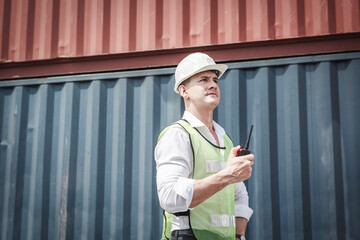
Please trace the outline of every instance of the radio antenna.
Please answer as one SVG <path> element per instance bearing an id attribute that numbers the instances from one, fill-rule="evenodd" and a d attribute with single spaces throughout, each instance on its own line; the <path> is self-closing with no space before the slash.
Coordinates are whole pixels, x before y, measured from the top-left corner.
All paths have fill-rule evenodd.
<path id="1" fill-rule="evenodd" d="M 249 134 L 245 147 L 246 150 L 248 150 L 250 142 L 250 140 L 253 128 L 253 125 L 251 125 L 250 133 Z"/>

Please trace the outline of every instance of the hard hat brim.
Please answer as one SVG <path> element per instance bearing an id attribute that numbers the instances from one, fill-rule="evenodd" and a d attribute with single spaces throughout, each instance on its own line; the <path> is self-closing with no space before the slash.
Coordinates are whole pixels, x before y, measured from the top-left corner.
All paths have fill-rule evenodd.
<path id="1" fill-rule="evenodd" d="M 220 75 L 219 73 L 218 80 L 223 75 L 228 68 L 229 67 L 225 64 L 216 64 L 212 65 L 208 65 L 201 68 L 196 71 L 189 74 L 190 75 L 185 76 L 181 79 L 177 81 L 174 87 L 174 91 L 179 94 L 178 88 L 184 81 L 201 72 L 209 71 L 211 70 L 215 70 L 219 71 Z"/>

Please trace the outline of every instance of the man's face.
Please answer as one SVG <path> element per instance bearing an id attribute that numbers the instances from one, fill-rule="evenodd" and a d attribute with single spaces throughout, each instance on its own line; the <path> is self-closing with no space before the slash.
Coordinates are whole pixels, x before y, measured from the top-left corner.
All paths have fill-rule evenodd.
<path id="1" fill-rule="evenodd" d="M 188 80 L 184 84 L 184 90 L 185 98 L 188 98 L 191 102 L 193 104 L 200 107 L 210 107 L 213 109 L 219 105 L 220 99 L 220 91 L 218 83 L 218 79 L 216 74 L 210 71 L 205 71 L 207 72 L 202 72 L 197 74 L 193 76 Z"/>

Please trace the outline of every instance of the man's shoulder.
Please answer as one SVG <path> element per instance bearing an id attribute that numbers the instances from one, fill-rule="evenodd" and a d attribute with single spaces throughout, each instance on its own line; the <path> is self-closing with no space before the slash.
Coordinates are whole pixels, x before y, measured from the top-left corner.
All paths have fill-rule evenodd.
<path id="1" fill-rule="evenodd" d="M 178 132 L 176 131 L 186 132 L 186 131 L 182 125 L 178 122 L 174 122 L 174 123 L 169 125 L 165 128 L 162 130 L 166 132 L 170 131 L 174 131 Z"/>
<path id="2" fill-rule="evenodd" d="M 179 121 L 173 123 L 165 127 L 160 133 L 158 137 L 158 143 L 161 139 L 166 138 L 169 136 L 172 136 L 177 135 L 181 136 L 185 135 L 188 136 L 188 133 L 179 120 Z"/>

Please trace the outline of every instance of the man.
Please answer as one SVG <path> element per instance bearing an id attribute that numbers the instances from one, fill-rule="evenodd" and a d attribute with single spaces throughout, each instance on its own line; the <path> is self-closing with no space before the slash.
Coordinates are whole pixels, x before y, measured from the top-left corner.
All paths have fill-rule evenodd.
<path id="1" fill-rule="evenodd" d="M 178 65 L 175 72 L 175 82 L 174 91 L 184 99 L 185 111 L 182 119 L 166 128 L 160 133 L 155 151 L 155 158 L 157 170 L 157 185 L 160 204 L 164 211 L 164 220 L 163 239 L 169 239 L 171 230 L 171 239 L 245 239 L 245 232 L 247 223 L 253 212 L 248 206 L 248 196 L 246 188 L 243 182 L 251 176 L 254 155 L 250 154 L 242 157 L 236 157 L 240 146 L 235 147 L 223 128 L 213 121 L 213 111 L 219 104 L 220 98 L 219 79 L 227 69 L 227 65 L 215 63 L 213 59 L 204 53 L 193 53 L 184 58 Z"/>

